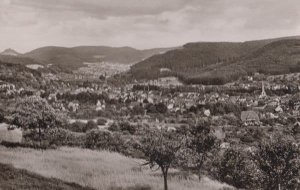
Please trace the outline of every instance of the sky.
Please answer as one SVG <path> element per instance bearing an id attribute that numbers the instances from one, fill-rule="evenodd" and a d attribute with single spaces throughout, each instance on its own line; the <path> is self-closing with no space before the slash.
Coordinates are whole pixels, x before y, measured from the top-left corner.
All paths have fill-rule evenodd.
<path id="1" fill-rule="evenodd" d="M 0 51 L 10 47 L 22 53 L 44 46 L 64 46 L 68 47 L 84 45 L 104 45 L 116 47 L 129 46 L 140 49 L 179 46 L 188 42 L 205 41 L 242 41 L 287 36 L 300 35 L 300 0 L 294 0 L 171 0 L 0 0 Z"/>

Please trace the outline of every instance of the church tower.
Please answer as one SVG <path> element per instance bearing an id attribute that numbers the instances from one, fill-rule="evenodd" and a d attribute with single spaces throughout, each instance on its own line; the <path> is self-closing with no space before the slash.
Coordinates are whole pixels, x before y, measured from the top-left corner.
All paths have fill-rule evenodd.
<path id="1" fill-rule="evenodd" d="M 265 91 L 264 81 L 263 83 L 262 81 L 262 91 L 260 96 L 258 97 L 261 98 L 265 98 L 267 95 Z"/>

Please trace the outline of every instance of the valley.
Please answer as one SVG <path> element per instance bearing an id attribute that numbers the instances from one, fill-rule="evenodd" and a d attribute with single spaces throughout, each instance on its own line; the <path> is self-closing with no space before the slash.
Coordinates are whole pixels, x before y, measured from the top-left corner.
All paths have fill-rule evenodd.
<path id="1" fill-rule="evenodd" d="M 272 160 L 273 153 L 291 162 L 297 161 L 298 148 L 300 141 L 300 116 L 299 41 L 298 37 L 236 43 L 214 42 L 189 43 L 177 49 L 137 50 L 127 47 L 123 48 L 91 47 L 84 46 L 75 48 L 49 47 L 40 48 L 26 54 L 0 55 L 0 155 L 2 167 L 13 171 L 26 170 L 25 177 L 34 173 L 33 184 L 38 177 L 42 181 L 62 179 L 59 183 L 67 189 L 73 185 L 79 188 L 111 190 L 138 190 L 165 189 L 166 182 L 170 189 L 233 189 L 237 188 L 252 189 L 257 186 L 264 188 L 269 182 L 260 182 L 259 177 L 264 177 L 275 183 L 260 164 Z M 285 158 L 285 149 L 293 152 L 293 156 Z M 292 182 L 292 186 L 297 189 L 297 183 Z M 240 164 L 238 168 L 229 164 Z M 136 56 L 131 55 L 132 51 Z"/>

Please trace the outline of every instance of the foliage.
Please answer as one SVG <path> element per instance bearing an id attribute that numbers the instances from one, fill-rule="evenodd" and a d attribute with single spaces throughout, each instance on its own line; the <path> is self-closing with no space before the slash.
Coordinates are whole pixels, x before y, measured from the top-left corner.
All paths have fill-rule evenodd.
<path id="1" fill-rule="evenodd" d="M 157 165 L 161 170 L 164 178 L 164 189 L 167 190 L 168 188 L 167 180 L 169 168 L 175 164 L 178 157 L 178 155 L 179 151 L 182 146 L 182 142 L 179 140 L 179 136 L 173 133 L 169 132 L 168 133 L 165 129 L 160 131 L 156 131 L 152 133 L 151 133 L 142 140 L 140 148 L 141 150 L 144 154 L 147 161 L 148 162 L 144 165 L 150 165 L 151 168 L 153 168 Z"/>
<path id="2" fill-rule="evenodd" d="M 110 131 L 128 132 L 128 133 L 133 135 L 134 134 L 135 134 L 137 130 L 136 128 L 137 127 L 133 125 L 126 121 L 123 121 L 119 122 L 114 122 L 109 128 Z"/>
<path id="3" fill-rule="evenodd" d="M 207 158 L 209 154 L 213 149 L 217 148 L 218 143 L 216 138 L 212 133 L 210 127 L 206 121 L 202 121 L 197 125 L 189 128 L 188 130 L 187 137 L 188 135 L 187 145 L 186 149 L 190 149 L 190 152 L 192 152 L 192 154 L 188 154 L 186 157 L 188 165 L 189 168 L 193 168 L 197 170 L 199 174 L 199 180 L 201 176 L 201 170 L 205 161 Z"/>
<path id="4" fill-rule="evenodd" d="M 36 96 L 30 96 L 32 97 L 27 97 L 18 101 L 16 107 L 12 116 L 13 118 L 13 124 L 24 129 L 34 129 L 38 128 L 45 129 L 50 127 L 54 127 L 60 124 L 60 122 L 59 118 L 54 109 L 50 106 L 46 100 Z"/>
<path id="5" fill-rule="evenodd" d="M 251 165 L 250 161 L 246 159 L 246 156 L 242 154 L 240 150 L 236 150 L 236 149 L 231 148 L 226 150 L 222 156 L 217 164 L 217 171 L 216 178 L 221 181 L 238 188 L 250 189 L 255 186 L 255 180 L 254 182 L 255 175 L 254 171 L 255 171 Z"/>
<path id="6" fill-rule="evenodd" d="M 49 145 L 50 146 L 54 147 L 57 146 L 72 146 L 83 147 L 85 142 L 85 134 L 75 133 L 71 131 L 60 128 L 52 128 L 47 131 L 45 135 L 45 138 Z"/>
<path id="7" fill-rule="evenodd" d="M 273 141 L 260 144 L 258 150 L 253 154 L 252 158 L 258 169 L 260 173 L 260 183 L 261 188 L 266 189 L 299 189 L 300 161 L 299 159 L 300 153 L 298 146 L 289 141 L 279 138 Z"/>
<path id="8" fill-rule="evenodd" d="M 97 124 L 100 125 L 105 125 L 107 122 L 108 121 L 104 118 L 101 118 L 97 119 Z"/>
<path id="9" fill-rule="evenodd" d="M 42 137 L 43 133 L 44 132 L 49 128 L 60 126 L 62 122 L 62 120 L 57 114 L 54 109 L 50 106 L 46 100 L 36 96 L 31 96 L 17 101 L 16 107 L 12 116 L 12 124 L 22 128 L 25 130 L 30 130 L 36 132 L 37 130 L 38 134 L 40 143 L 41 144 Z"/>
<path id="10" fill-rule="evenodd" d="M 86 132 L 85 127 L 86 129 L 86 124 L 82 122 L 78 121 L 73 122 L 75 123 L 68 124 L 64 126 L 65 129 L 75 132 Z"/>
<path id="11" fill-rule="evenodd" d="M 294 72 L 298 72 L 300 67 L 298 58 L 299 53 L 298 48 L 300 40 L 294 39 L 273 39 L 271 40 L 252 41 L 240 43 L 230 43 L 216 42 L 210 43 L 202 42 L 198 43 L 186 44 L 183 48 L 167 52 L 165 54 L 155 55 L 132 66 L 130 72 L 135 79 L 153 79 L 165 76 L 166 74 L 160 72 L 160 68 L 167 68 L 172 71 L 166 76 L 174 76 L 177 77 L 182 81 L 187 84 L 221 85 L 238 79 L 243 76 L 248 75 L 253 75 L 253 73 L 274 74 L 282 74 Z"/>
<path id="12" fill-rule="evenodd" d="M 91 120 L 89 121 L 88 121 L 85 127 L 85 131 L 83 132 L 86 132 L 93 129 L 97 129 L 98 127 L 97 123 L 95 121 Z"/>

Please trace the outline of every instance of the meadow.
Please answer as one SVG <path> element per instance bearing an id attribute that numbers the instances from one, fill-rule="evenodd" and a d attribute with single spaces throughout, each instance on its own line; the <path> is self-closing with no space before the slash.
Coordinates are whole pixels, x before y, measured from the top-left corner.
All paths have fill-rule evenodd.
<path id="1" fill-rule="evenodd" d="M 97 151 L 85 149 L 64 147 L 54 150 L 38 150 L 26 148 L 7 148 L 0 145 L 0 161 L 5 164 L 10 164 L 17 168 L 25 169 L 29 171 L 45 177 L 57 178 L 67 182 L 74 182 L 83 186 L 86 186 L 102 190 L 110 190 L 135 189 L 139 186 L 145 189 L 153 189 L 158 190 L 163 189 L 163 180 L 159 171 L 153 171 L 142 165 L 145 161 L 126 157 L 120 154 L 106 151 Z M 204 177 L 200 183 L 197 178 L 191 177 L 187 179 L 173 175 L 169 181 L 169 189 L 176 190 L 182 190 L 186 189 L 195 190 L 215 190 L 229 188 L 231 187 Z M 170 171 L 171 175 L 179 172 L 175 170 Z"/>

